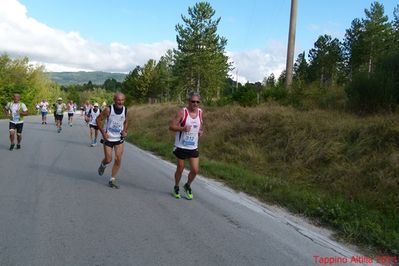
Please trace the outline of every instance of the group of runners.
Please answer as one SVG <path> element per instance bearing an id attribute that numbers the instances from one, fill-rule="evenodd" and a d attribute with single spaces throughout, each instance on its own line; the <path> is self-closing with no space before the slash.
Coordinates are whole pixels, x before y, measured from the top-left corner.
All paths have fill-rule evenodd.
<path id="1" fill-rule="evenodd" d="M 111 171 L 111 175 L 108 181 L 108 185 L 112 188 L 118 189 L 117 175 L 121 166 L 122 159 L 124 148 L 124 140 L 128 133 L 128 111 L 124 104 L 125 98 L 124 93 L 118 92 L 114 96 L 114 103 L 108 106 L 104 105 L 101 111 L 97 102 L 92 105 L 87 101 L 83 107 L 82 114 L 84 114 L 86 122 L 90 129 L 90 134 L 91 146 L 97 146 L 98 131 L 100 131 L 102 138 L 100 142 L 103 144 L 104 156 L 98 168 L 98 173 L 101 177 L 109 164 L 111 164 L 114 154 L 114 162 Z M 203 126 L 202 111 L 199 107 L 200 103 L 200 95 L 195 92 L 191 92 L 187 98 L 187 106 L 179 110 L 169 123 L 169 129 L 175 133 L 175 139 L 173 152 L 177 159 L 176 170 L 174 176 L 175 181 L 172 194 L 176 198 L 181 198 L 180 191 L 180 183 L 186 160 L 188 160 L 190 168 L 187 181 L 183 186 L 187 199 L 193 199 L 193 194 L 191 185 L 198 173 L 199 169 L 199 156 L 198 147 L 199 139 L 203 133 Z M 22 133 L 24 118 L 28 114 L 28 110 L 25 104 L 21 102 L 21 98 L 19 94 L 14 94 L 13 101 L 8 103 L 4 108 L 5 114 L 10 117 L 9 128 L 10 146 L 9 150 L 15 149 L 15 133 L 17 137 L 17 144 L 16 149 L 21 149 Z M 62 98 L 58 98 L 56 103 L 53 105 L 55 121 L 58 134 L 62 129 L 63 112 L 68 111 L 68 124 L 72 127 L 73 119 L 73 115 L 76 111 L 76 105 L 71 100 L 65 105 Z M 38 104 L 42 117 L 42 124 L 47 124 L 47 115 L 49 111 L 49 103 L 44 99 Z"/>

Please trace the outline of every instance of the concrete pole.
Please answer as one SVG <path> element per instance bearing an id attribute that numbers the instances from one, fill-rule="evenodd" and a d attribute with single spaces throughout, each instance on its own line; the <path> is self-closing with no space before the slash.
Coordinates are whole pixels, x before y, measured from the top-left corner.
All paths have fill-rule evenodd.
<path id="1" fill-rule="evenodd" d="M 295 52 L 295 35 L 296 29 L 297 7 L 297 0 L 291 0 L 291 4 L 290 25 L 289 30 L 288 45 L 287 52 L 286 73 L 286 90 L 290 90 L 292 86 L 293 72 L 294 50 Z"/>

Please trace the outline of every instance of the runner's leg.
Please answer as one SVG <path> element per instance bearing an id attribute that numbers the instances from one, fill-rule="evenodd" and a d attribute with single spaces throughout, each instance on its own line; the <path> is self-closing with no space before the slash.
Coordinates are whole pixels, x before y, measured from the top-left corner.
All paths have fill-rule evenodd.
<path id="1" fill-rule="evenodd" d="M 121 165 L 122 157 L 124 149 L 124 144 L 114 145 L 115 155 L 115 159 L 114 164 L 112 169 L 112 173 L 111 177 L 115 178 L 119 170 Z"/>
<path id="2" fill-rule="evenodd" d="M 191 158 L 189 159 L 190 171 L 188 176 L 188 180 L 187 182 L 190 186 L 191 184 L 195 178 L 199 171 L 199 159 L 198 157 L 196 158 Z"/>
<path id="3" fill-rule="evenodd" d="M 177 158 L 177 162 L 176 166 L 177 165 L 175 173 L 175 186 L 179 186 L 179 185 L 184 168 L 184 160 L 178 159 Z"/>

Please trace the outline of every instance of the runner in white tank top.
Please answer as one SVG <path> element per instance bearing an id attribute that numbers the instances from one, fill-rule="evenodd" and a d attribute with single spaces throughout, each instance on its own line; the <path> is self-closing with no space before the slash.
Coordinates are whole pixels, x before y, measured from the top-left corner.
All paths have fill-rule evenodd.
<path id="1" fill-rule="evenodd" d="M 119 188 L 116 182 L 116 176 L 120 168 L 124 147 L 124 139 L 127 135 L 128 128 L 127 111 L 126 107 L 124 105 L 125 97 L 123 93 L 118 92 L 114 96 L 114 104 L 104 109 L 101 113 L 96 120 L 97 125 L 103 137 L 102 143 L 104 144 L 104 158 L 101 163 L 98 169 L 99 175 L 103 175 L 106 165 L 112 162 L 112 150 L 115 149 L 115 160 L 112 169 L 111 177 L 109 181 L 109 186 L 112 188 Z M 103 119 L 107 119 L 106 127 L 103 128 Z"/>
<path id="2" fill-rule="evenodd" d="M 94 103 L 93 107 L 89 112 L 88 114 L 89 118 L 89 123 L 90 133 L 91 145 L 92 147 L 97 145 L 98 129 L 98 127 L 96 121 L 97 117 L 100 115 L 101 111 L 99 108 L 99 107 L 98 103 Z"/>
<path id="3" fill-rule="evenodd" d="M 190 171 L 188 176 L 188 180 L 184 187 L 187 199 L 193 199 L 193 196 L 191 188 L 191 184 L 198 173 L 199 169 L 199 162 L 198 141 L 203 132 L 203 128 L 202 111 L 199 107 L 200 101 L 200 94 L 193 92 L 188 96 L 188 104 L 186 108 L 181 109 L 170 123 L 169 125 L 169 129 L 176 132 L 174 148 L 173 152 L 177 158 L 177 165 L 175 175 L 175 185 L 172 193 L 176 198 L 180 198 L 179 185 L 184 167 L 184 160 L 189 159 Z"/>
<path id="4" fill-rule="evenodd" d="M 72 100 L 70 100 L 67 104 L 68 120 L 68 125 L 69 123 L 70 127 L 72 127 L 74 112 L 75 114 L 75 106 Z"/>

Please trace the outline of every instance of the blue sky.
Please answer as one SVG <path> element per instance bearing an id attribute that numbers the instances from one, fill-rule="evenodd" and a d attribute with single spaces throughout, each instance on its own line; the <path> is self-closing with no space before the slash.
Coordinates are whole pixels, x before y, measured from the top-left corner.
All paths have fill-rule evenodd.
<path id="1" fill-rule="evenodd" d="M 194 5 L 197 1 L 176 0 L 172 1 L 150 0 L 145 1 L 121 0 L 106 1 L 102 0 L 0 0 L 11 13 L 23 13 L 21 6 L 25 7 L 24 19 L 28 23 L 33 19 L 37 25 L 37 31 L 30 30 L 28 26 L 17 26 L 45 38 L 47 33 L 51 41 L 40 42 L 40 38 L 32 37 L 38 41 L 35 51 L 30 54 L 27 49 L 16 52 L 0 45 L 0 52 L 6 52 L 17 55 L 23 55 L 23 51 L 27 51 L 30 58 L 46 65 L 51 70 L 61 69 L 64 65 L 66 70 L 98 70 L 128 72 L 136 64 L 142 64 L 152 57 L 158 57 L 163 54 L 166 48 L 174 48 L 176 35 L 175 25 L 181 22 L 180 14 L 187 14 L 187 8 Z M 269 0 L 257 0 L 235 1 L 221 0 L 217 1 L 209 1 L 216 11 L 216 17 L 222 17 L 219 27 L 219 34 L 229 39 L 226 50 L 236 65 L 241 80 L 259 81 L 272 72 L 276 74 L 284 68 L 289 18 L 290 0 L 273 1 Z M 332 1 L 298 0 L 298 14 L 296 38 L 296 53 L 310 50 L 318 36 L 322 34 L 329 34 L 342 40 L 347 29 L 354 18 L 364 18 L 364 8 L 369 8 L 373 1 L 365 0 L 338 0 Z M 54 57 L 61 48 L 68 52 L 86 48 L 90 55 L 85 62 L 78 62 L 86 59 L 78 54 L 75 61 L 61 56 L 57 61 Z M 392 19 L 392 11 L 399 1 L 385 0 L 380 2 L 384 5 L 386 14 Z M 115 67 L 111 67 L 100 60 L 107 60 L 106 56 L 95 55 L 97 53 L 111 53 Z M 118 58 L 131 60 L 119 65 Z M 51 53 L 45 54 L 46 45 L 50 45 L 49 49 Z M 57 33 L 63 41 L 57 44 Z M 78 41 L 79 45 L 75 43 L 68 46 L 71 40 Z M 30 46 L 36 46 L 30 40 Z M 54 29 L 55 35 L 50 37 Z M 2 18 L 0 10 L 0 23 Z M 15 38 L 21 40 L 21 36 Z"/>

